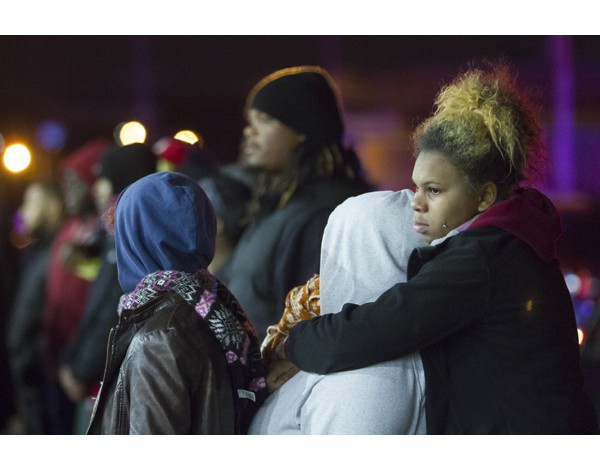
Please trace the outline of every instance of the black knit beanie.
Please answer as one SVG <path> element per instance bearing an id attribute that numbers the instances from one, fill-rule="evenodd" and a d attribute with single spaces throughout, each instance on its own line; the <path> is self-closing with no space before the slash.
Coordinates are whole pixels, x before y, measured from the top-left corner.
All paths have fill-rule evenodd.
<path id="1" fill-rule="evenodd" d="M 247 102 L 246 111 L 252 108 L 265 112 L 310 139 L 316 139 L 322 142 L 338 141 L 342 138 L 344 127 L 341 115 L 340 105 L 333 81 L 325 70 L 316 66 L 301 66 L 283 69 L 275 72 L 262 79 L 253 89 L 249 95 Z"/>
<path id="2" fill-rule="evenodd" d="M 104 153 L 101 158 L 96 169 L 96 173 L 97 177 L 105 177 L 112 183 L 114 194 L 118 194 L 129 185 L 141 178 L 156 171 L 156 157 L 151 148 L 144 144 L 140 143 L 135 143 L 129 145 L 116 147 L 112 148 Z"/>

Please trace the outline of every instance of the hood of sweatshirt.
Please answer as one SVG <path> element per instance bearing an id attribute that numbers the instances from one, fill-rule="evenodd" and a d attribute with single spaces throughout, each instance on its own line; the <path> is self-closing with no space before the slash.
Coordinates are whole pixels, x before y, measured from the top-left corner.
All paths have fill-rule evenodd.
<path id="1" fill-rule="evenodd" d="M 559 214 L 550 199 L 534 188 L 523 188 L 517 190 L 512 196 L 505 200 L 496 203 L 476 218 L 468 228 L 473 229 L 488 226 L 494 226 L 512 234 L 526 243 L 546 262 L 551 262 L 556 256 L 556 243 L 562 233 L 562 226 Z"/>
<path id="2" fill-rule="evenodd" d="M 216 232 L 216 218 L 209 199 L 197 183 L 183 174 L 164 172 L 145 176 L 129 186 L 121 193 L 117 201 L 115 211 L 115 238 L 119 284 L 125 292 L 131 292 L 144 277 L 157 271 L 172 270 L 193 273 L 206 268 L 214 256 Z"/>
<path id="3" fill-rule="evenodd" d="M 406 189 L 401 191 L 375 191 L 348 198 L 333 211 L 329 217 L 322 239 L 320 267 L 320 292 L 321 312 L 339 312 L 345 303 L 353 303 L 360 304 L 373 301 L 384 291 L 395 283 L 406 281 L 408 260 L 413 249 L 426 244 L 412 228 L 414 213 L 411 207 L 414 194 L 411 190 Z"/>

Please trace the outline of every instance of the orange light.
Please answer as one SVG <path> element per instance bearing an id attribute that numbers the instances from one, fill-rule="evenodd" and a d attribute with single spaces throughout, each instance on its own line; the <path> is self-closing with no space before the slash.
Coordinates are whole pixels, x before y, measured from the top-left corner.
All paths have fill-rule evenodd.
<path id="1" fill-rule="evenodd" d="M 28 148 L 22 144 L 14 144 L 7 147 L 4 153 L 3 161 L 6 168 L 13 173 L 18 173 L 26 169 L 31 162 L 31 154 Z"/>
<path id="2" fill-rule="evenodd" d="M 202 149 L 203 145 L 203 141 L 201 137 L 194 132 L 190 130 L 181 130 L 175 134 L 174 138 L 181 141 L 185 142 L 191 145 L 198 144 Z"/>

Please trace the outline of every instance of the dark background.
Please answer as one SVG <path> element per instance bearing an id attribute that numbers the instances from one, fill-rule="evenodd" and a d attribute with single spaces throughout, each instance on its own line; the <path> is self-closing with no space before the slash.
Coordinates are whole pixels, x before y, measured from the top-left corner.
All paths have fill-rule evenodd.
<path id="1" fill-rule="evenodd" d="M 412 160 L 409 136 L 416 123 L 430 113 L 437 90 L 473 62 L 502 59 L 509 61 L 523 86 L 531 88 L 541 107 L 552 163 L 560 161 L 551 142 L 562 130 L 554 125 L 558 60 L 567 61 L 572 74 L 575 184 L 566 190 L 560 188 L 557 174 L 551 167 L 544 187 L 565 215 L 565 239 L 559 248 L 571 259 L 572 266 L 591 265 L 596 272 L 600 266 L 597 199 L 600 195 L 600 69 L 600 37 L 587 35 L 566 37 L 537 35 L 391 36 L 340 35 L 332 36 L 186 36 L 52 36 L 0 36 L 0 131 L 7 143 L 16 140 L 25 141 L 33 150 L 33 165 L 22 175 L 9 175 L 2 166 L 0 173 L 4 196 L 12 208 L 19 202 L 24 183 L 52 165 L 92 137 L 111 136 L 116 124 L 133 118 L 146 124 L 149 144 L 184 127 L 200 132 L 207 146 L 223 163 L 235 160 L 244 123 L 243 109 L 247 93 L 258 80 L 279 68 L 305 64 L 322 65 L 332 74 L 344 99 L 348 143 L 355 147 L 372 180 L 383 189 L 399 189 L 409 185 Z M 39 125 L 48 119 L 63 123 L 69 135 L 62 150 L 50 154 L 36 146 L 35 133 Z M 585 256 L 572 254 L 582 252 L 582 245 L 586 245 Z"/>
<path id="2" fill-rule="evenodd" d="M 522 83 L 536 89 L 547 121 L 552 119 L 553 51 L 552 36 L 468 36 L 0 36 L 0 134 L 31 137 L 37 125 L 47 119 L 60 120 L 67 126 L 70 138 L 64 151 L 69 151 L 100 133 L 111 133 L 116 124 L 127 119 L 139 119 L 148 126 L 150 141 L 179 127 L 191 127 L 201 132 L 210 146 L 225 159 L 234 158 L 243 124 L 242 111 L 246 95 L 256 81 L 278 68 L 303 64 L 317 64 L 329 69 L 339 85 L 348 114 L 397 113 L 408 130 L 431 111 L 433 98 L 441 85 L 466 68 L 468 62 L 505 57 L 518 73 Z M 600 123 L 600 38 L 596 36 L 573 36 L 571 42 L 575 87 L 577 124 L 581 127 Z"/>

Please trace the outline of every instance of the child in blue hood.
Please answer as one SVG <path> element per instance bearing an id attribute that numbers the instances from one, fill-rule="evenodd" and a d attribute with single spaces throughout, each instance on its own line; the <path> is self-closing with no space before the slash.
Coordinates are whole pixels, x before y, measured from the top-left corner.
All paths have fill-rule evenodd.
<path id="1" fill-rule="evenodd" d="M 216 227 L 214 211 L 206 195 L 194 181 L 182 174 L 166 172 L 146 176 L 123 190 L 116 203 L 114 221 L 119 283 L 125 292 L 118 306 L 119 322 L 111 331 L 103 382 L 88 430 L 90 434 L 244 434 L 255 410 L 266 397 L 265 379 L 256 331 L 237 301 L 226 287 L 206 270 L 214 254 Z"/>

